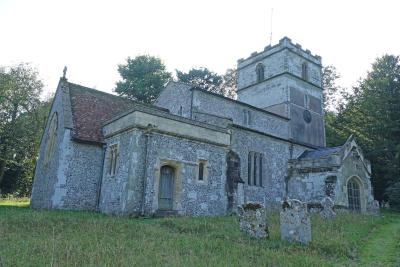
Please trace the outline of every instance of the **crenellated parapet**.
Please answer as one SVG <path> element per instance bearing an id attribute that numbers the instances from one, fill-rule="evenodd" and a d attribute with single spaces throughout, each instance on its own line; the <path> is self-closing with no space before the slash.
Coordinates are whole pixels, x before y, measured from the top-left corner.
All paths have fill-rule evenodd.
<path id="1" fill-rule="evenodd" d="M 282 37 L 277 44 L 272 46 L 270 45 L 266 46 L 263 51 L 259 52 L 252 52 L 248 58 L 242 58 L 237 61 L 238 65 L 238 69 L 239 69 L 253 63 L 261 60 L 266 57 L 281 51 L 287 49 L 297 54 L 311 62 L 317 65 L 322 65 L 321 61 L 321 57 L 318 55 L 313 55 L 309 49 L 303 49 L 301 45 L 297 43 L 293 43 L 290 38 L 286 37 Z"/>

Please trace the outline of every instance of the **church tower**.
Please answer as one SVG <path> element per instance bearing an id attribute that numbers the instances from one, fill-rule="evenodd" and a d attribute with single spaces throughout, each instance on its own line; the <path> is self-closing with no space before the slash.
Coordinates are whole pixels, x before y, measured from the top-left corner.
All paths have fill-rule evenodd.
<path id="1" fill-rule="evenodd" d="M 237 87 L 238 100 L 268 111 L 284 116 L 290 119 L 291 138 L 298 142 L 321 147 L 325 147 L 325 131 L 323 106 L 322 101 L 323 97 L 321 77 L 322 70 L 321 57 L 316 55 L 312 55 L 309 50 L 303 50 L 299 44 L 293 44 L 289 38 L 285 37 L 276 45 L 265 47 L 264 51 L 252 53 L 250 57 L 238 60 L 237 72 L 238 70 Z"/>

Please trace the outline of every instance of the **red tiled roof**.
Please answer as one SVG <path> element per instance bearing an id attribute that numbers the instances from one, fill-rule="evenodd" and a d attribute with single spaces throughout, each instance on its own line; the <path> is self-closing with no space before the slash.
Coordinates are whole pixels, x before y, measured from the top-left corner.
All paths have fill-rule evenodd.
<path id="1" fill-rule="evenodd" d="M 103 123 L 121 113 L 134 108 L 135 102 L 128 99 L 117 96 L 68 82 L 70 94 L 72 116 L 73 122 L 73 138 L 83 141 L 94 142 L 103 142 L 102 125 Z"/>

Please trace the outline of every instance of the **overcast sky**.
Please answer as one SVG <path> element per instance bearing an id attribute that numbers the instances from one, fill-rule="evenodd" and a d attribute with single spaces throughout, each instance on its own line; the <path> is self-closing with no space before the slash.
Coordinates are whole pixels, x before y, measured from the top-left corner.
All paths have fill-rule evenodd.
<path id="1" fill-rule="evenodd" d="M 364 76 L 375 58 L 386 53 L 400 55 L 399 14 L 400 1 L 381 0 L 377 1 L 341 1 L 281 0 L 277 1 L 257 0 L 236 1 L 194 0 L 89 1 L 85 0 L 76 1 L 38 0 L 32 1 L 0 0 L 0 65 L 5 66 L 27 61 L 37 67 L 48 91 L 54 91 L 64 66 L 68 66 L 67 77 L 69 81 L 106 91 L 111 92 L 119 78 L 117 66 L 125 61 L 128 56 L 134 57 L 140 54 L 148 54 L 161 57 L 169 70 L 187 70 L 193 67 L 206 67 L 219 73 L 224 73 L 226 69 L 235 66 L 237 59 L 248 56 L 254 51 L 260 51 L 270 43 L 271 17 L 271 10 L 273 7 L 272 26 L 272 44 L 277 43 L 283 36 L 287 36 L 313 53 L 321 56 L 324 65 L 334 64 L 342 75 L 341 84 L 345 86 L 354 85 L 360 77 Z"/>

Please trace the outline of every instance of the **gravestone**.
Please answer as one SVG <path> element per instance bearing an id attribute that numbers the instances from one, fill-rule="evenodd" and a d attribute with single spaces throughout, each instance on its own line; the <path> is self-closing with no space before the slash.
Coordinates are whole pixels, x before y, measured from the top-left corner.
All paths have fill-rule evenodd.
<path id="1" fill-rule="evenodd" d="M 368 214 L 372 215 L 373 216 L 379 216 L 380 214 L 380 208 L 379 201 L 375 200 L 371 202 L 368 205 L 368 211 L 367 209 Z"/>
<path id="2" fill-rule="evenodd" d="M 291 242 L 299 242 L 303 244 L 308 244 L 311 240 L 311 222 L 309 214 L 307 208 L 307 203 L 302 202 L 298 200 L 292 199 L 288 199 L 282 202 L 282 209 L 280 213 L 280 221 L 281 239 Z"/>
<path id="3" fill-rule="evenodd" d="M 325 220 L 331 219 L 335 217 L 336 215 L 336 214 L 333 209 L 334 207 L 334 203 L 330 197 L 324 197 L 321 202 L 322 209 L 320 213 L 320 217 Z"/>
<path id="4" fill-rule="evenodd" d="M 269 236 L 265 209 L 263 205 L 259 203 L 254 203 L 252 202 L 238 206 L 238 213 L 240 226 L 240 230 L 250 236 L 256 238 L 265 238 Z"/>

